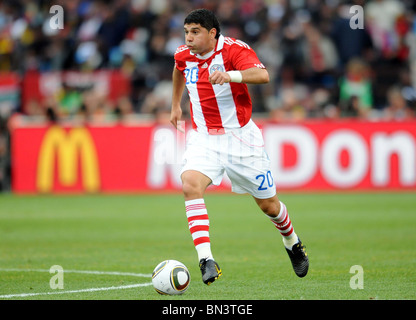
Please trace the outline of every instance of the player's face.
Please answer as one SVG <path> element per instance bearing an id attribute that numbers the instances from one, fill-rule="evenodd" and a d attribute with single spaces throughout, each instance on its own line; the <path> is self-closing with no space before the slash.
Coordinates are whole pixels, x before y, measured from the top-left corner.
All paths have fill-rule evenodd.
<path id="1" fill-rule="evenodd" d="M 214 28 L 209 31 L 201 26 L 200 24 L 191 23 L 191 24 L 184 24 L 185 40 L 186 44 L 192 53 L 196 54 L 203 55 L 213 50 L 215 46 L 216 41 L 215 37 L 216 33 L 216 29 Z"/>

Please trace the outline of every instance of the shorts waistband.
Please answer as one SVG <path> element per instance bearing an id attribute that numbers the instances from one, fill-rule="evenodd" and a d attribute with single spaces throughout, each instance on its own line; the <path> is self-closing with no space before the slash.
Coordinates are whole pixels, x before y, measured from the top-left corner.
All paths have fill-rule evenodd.
<path id="1" fill-rule="evenodd" d="M 220 135 L 236 133 L 246 128 L 250 128 L 254 123 L 252 119 L 250 119 L 243 127 L 235 128 L 228 128 L 208 129 L 207 135 Z M 201 133 L 200 131 L 196 130 L 197 131 Z"/>

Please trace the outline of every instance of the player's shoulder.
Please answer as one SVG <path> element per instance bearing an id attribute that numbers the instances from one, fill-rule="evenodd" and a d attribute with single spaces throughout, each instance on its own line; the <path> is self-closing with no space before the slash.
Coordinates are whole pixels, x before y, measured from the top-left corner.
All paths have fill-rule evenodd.
<path id="1" fill-rule="evenodd" d="M 174 54 L 174 59 L 177 60 L 183 60 L 190 56 L 190 52 L 189 48 L 185 45 L 180 45 L 176 50 Z"/>
<path id="2" fill-rule="evenodd" d="M 247 49 L 251 50 L 251 48 L 248 44 L 241 40 L 235 38 L 229 37 L 224 37 L 224 47 L 228 47 L 230 49 L 239 49 L 244 48 L 242 49 Z"/>

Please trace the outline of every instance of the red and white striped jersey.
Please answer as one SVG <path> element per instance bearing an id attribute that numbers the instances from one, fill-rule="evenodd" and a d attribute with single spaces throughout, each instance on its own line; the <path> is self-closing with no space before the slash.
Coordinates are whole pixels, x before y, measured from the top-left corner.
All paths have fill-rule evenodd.
<path id="1" fill-rule="evenodd" d="M 220 35 L 215 50 L 203 56 L 195 55 L 184 45 L 180 46 L 177 50 L 174 56 L 176 68 L 183 73 L 190 99 L 191 107 L 191 115 L 193 128 L 199 132 L 204 132 L 210 134 L 221 134 L 227 132 L 227 130 L 238 128 L 245 126 L 251 118 L 252 108 L 252 104 L 246 84 L 240 83 L 226 83 L 222 85 L 212 85 L 208 80 L 209 75 L 216 70 L 222 71 L 243 70 L 254 67 L 265 68 L 258 58 L 254 50 L 242 41 Z"/>

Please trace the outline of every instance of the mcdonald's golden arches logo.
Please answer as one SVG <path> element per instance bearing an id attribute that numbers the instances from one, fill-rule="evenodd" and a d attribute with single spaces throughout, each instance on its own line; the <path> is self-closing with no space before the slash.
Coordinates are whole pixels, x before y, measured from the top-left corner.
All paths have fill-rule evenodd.
<path id="1" fill-rule="evenodd" d="M 47 131 L 40 147 L 38 162 L 37 179 L 36 183 L 38 191 L 43 192 L 49 192 L 53 190 L 54 176 L 55 155 L 57 155 L 57 177 L 62 186 L 70 187 L 76 184 L 78 177 L 78 162 L 81 166 L 81 177 L 85 191 L 90 192 L 95 192 L 99 190 L 100 186 L 100 181 L 98 159 L 94 142 L 88 130 L 82 127 L 70 129 L 67 133 L 61 126 L 52 126 Z"/>

